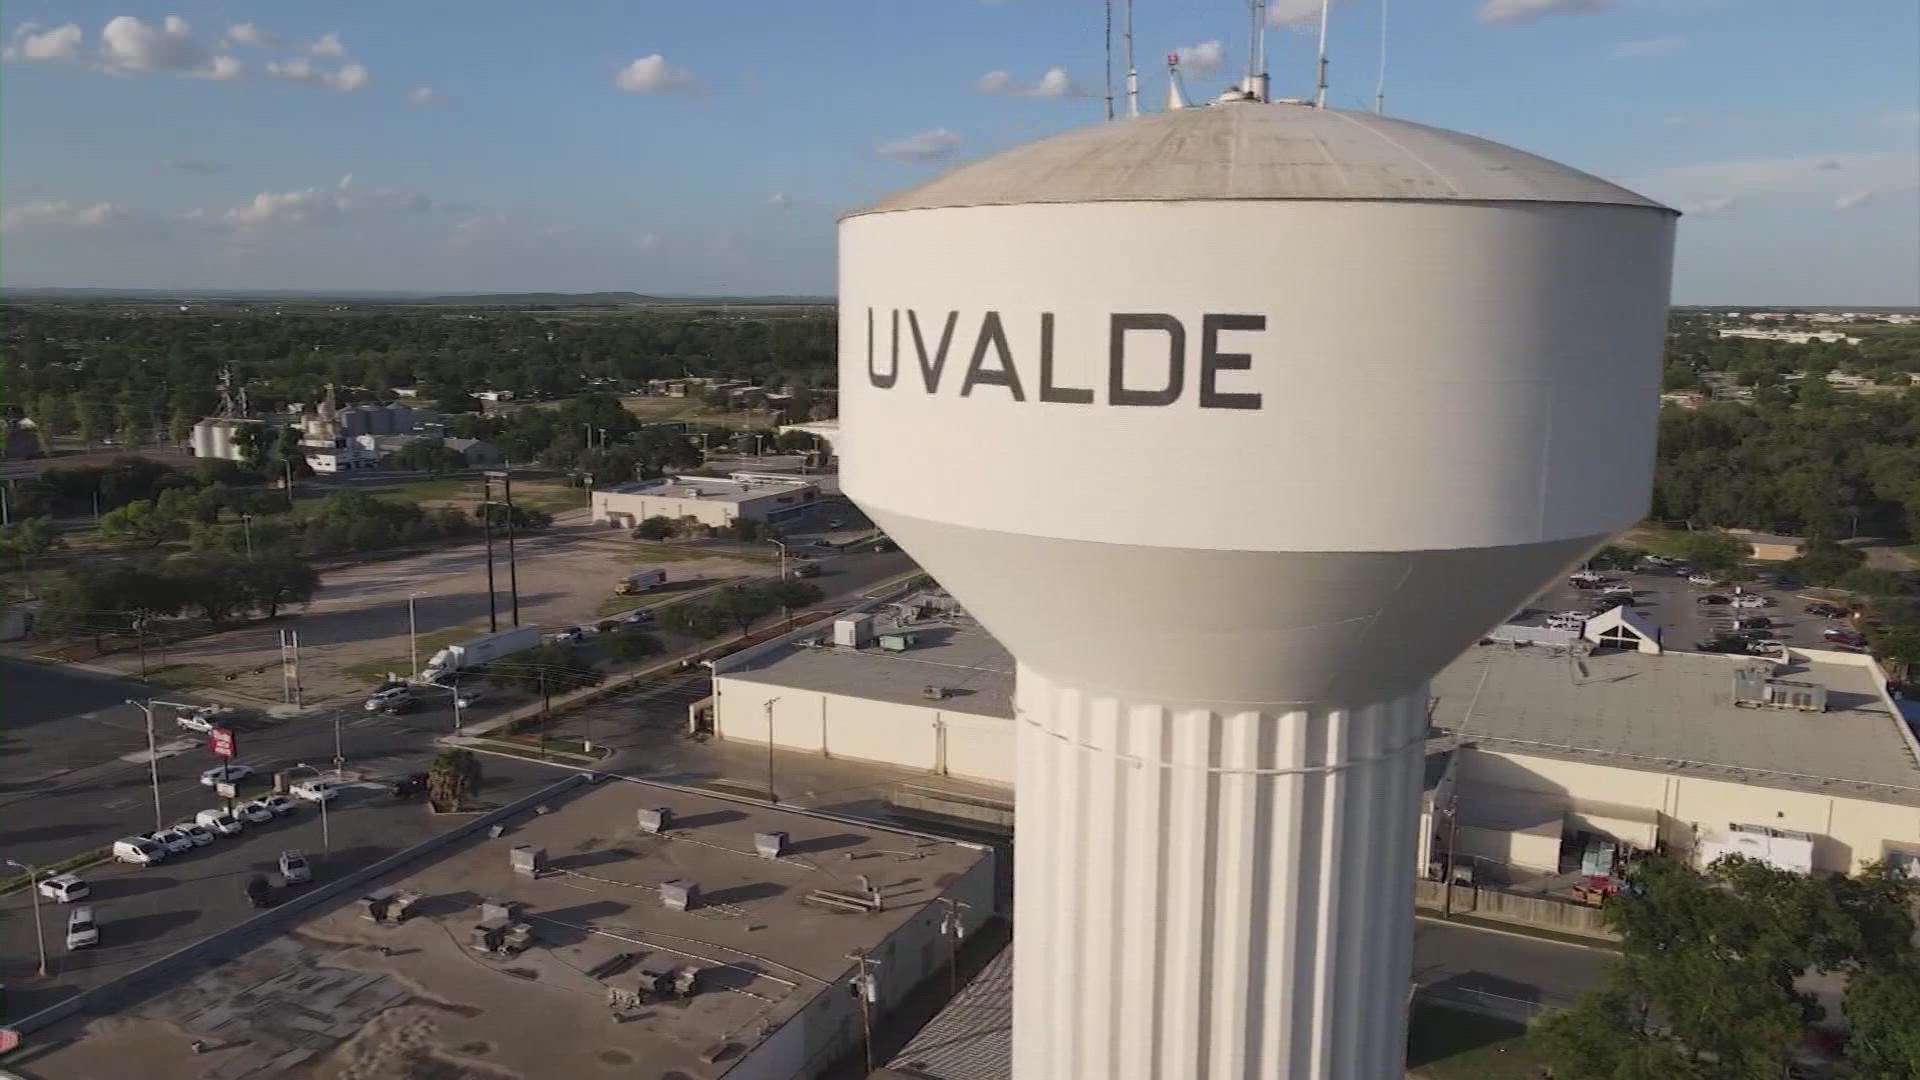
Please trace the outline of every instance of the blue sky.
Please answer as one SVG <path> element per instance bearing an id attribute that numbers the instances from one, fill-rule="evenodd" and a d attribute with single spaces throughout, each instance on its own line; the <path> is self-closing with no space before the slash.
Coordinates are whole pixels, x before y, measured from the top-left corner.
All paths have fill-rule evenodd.
<path id="1" fill-rule="evenodd" d="M 12 0 L 0 33 L 0 284 L 109 287 L 830 293 L 834 280 L 833 221 L 839 212 L 966 160 L 1102 117 L 1102 5 L 1096 0 L 835 0 L 779 4 L 573 0 L 536 6 L 480 0 L 459 4 L 178 2 L 162 5 Z M 1388 113 L 1483 135 L 1616 179 L 1684 210 L 1675 296 L 1680 303 L 1920 304 L 1920 5 L 1908 0 L 1791 3 L 1766 0 L 1390 0 Z M 1139 0 L 1135 20 L 1143 102 L 1157 109 L 1166 94 L 1162 55 L 1184 48 L 1189 91 L 1200 98 L 1240 73 L 1248 20 L 1235 0 Z M 1371 107 L 1379 35 L 1379 0 L 1334 0 L 1331 105 Z M 1311 93 L 1313 36 L 1282 24 L 1268 35 L 1275 95 Z M 1313 0 L 1273 0 L 1276 21 L 1311 12 Z"/>

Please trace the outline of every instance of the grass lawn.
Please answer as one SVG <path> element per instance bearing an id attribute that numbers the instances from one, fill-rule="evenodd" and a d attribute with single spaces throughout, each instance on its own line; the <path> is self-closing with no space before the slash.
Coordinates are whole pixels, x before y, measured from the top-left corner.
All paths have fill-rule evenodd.
<path id="1" fill-rule="evenodd" d="M 471 512 L 481 496 L 480 478 L 471 474 L 415 480 L 405 484 L 372 490 L 374 496 L 385 501 L 433 507 L 451 505 Z M 514 501 L 517 505 L 554 514 L 588 505 L 587 489 L 568 486 L 563 480 L 529 479 L 515 482 Z M 497 485 L 494 494 L 500 494 Z"/>
<path id="2" fill-rule="evenodd" d="M 477 624 L 441 630 L 422 635 L 418 638 L 417 651 L 422 665 L 442 647 L 487 632 Z M 411 660 L 407 654 L 392 657 L 375 659 L 352 665 L 344 669 L 347 674 L 371 683 L 384 679 L 389 672 L 406 673 L 410 671 Z"/>
<path id="3" fill-rule="evenodd" d="M 1890 549 L 1906 559 L 1910 567 L 1920 568 L 1920 544 L 1914 544 Z"/>
<path id="4" fill-rule="evenodd" d="M 718 586 L 738 579 L 718 578 L 672 583 L 640 595 L 611 595 L 600 604 L 596 614 L 604 617 L 639 608 L 660 608 L 694 596 Z"/>
<path id="5" fill-rule="evenodd" d="M 207 664 L 173 664 L 164 667 L 150 668 L 146 680 L 151 686 L 176 691 L 184 691 L 212 685 L 219 681 L 219 673 Z"/>
<path id="6" fill-rule="evenodd" d="M 1548 1063 L 1529 1045 L 1524 1026 L 1463 1011 L 1418 1004 L 1411 1017 L 1407 1065 L 1409 1075 L 1424 1080 L 1536 1080 Z"/>
<path id="7" fill-rule="evenodd" d="M 1642 525 L 1635 527 L 1619 538 L 1618 542 L 1643 548 L 1652 553 L 1677 557 L 1680 553 L 1680 547 L 1688 533 L 1683 530 L 1669 529 L 1657 526 Z"/>

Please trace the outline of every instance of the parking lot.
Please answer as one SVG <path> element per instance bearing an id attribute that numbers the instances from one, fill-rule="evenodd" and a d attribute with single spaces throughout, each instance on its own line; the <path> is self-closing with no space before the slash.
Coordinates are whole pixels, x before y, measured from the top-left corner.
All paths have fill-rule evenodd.
<path id="1" fill-rule="evenodd" d="M 1633 610 L 1662 630 L 1663 644 L 1669 648 L 1693 652 L 1700 643 L 1735 633 L 1734 618 L 1764 616 L 1773 624 L 1766 628 L 1772 639 L 1793 647 L 1827 649 L 1835 647 L 1822 636 L 1827 629 L 1848 625 L 1843 621 L 1806 614 L 1804 609 L 1820 597 L 1804 588 L 1780 589 L 1773 574 L 1765 571 L 1758 580 L 1741 584 L 1741 591 L 1757 595 L 1769 602 L 1766 607 L 1741 609 L 1728 604 L 1700 604 L 1699 599 L 1709 593 L 1733 597 L 1734 586 L 1715 587 L 1690 584 L 1684 575 L 1658 569 L 1642 571 L 1596 571 L 1609 581 L 1633 588 Z M 1575 589 L 1562 577 L 1532 600 L 1514 621 L 1527 625 L 1544 625 L 1549 614 L 1557 612 L 1588 611 L 1601 596 L 1600 591 Z"/>

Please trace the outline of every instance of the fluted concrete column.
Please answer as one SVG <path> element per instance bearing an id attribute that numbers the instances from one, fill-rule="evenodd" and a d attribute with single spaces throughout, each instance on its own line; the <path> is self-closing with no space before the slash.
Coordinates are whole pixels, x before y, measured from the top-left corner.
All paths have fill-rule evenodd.
<path id="1" fill-rule="evenodd" d="M 1244 1077 L 1380 1080 L 1402 1076 L 1412 944 L 1412 890 L 1427 700 L 1426 688 L 1396 699 L 1347 707 L 1222 711 L 1119 699 L 1077 689 L 1021 665 L 1016 696 L 1018 739 L 1014 1073 L 1016 1080 L 1228 1080 Z"/>

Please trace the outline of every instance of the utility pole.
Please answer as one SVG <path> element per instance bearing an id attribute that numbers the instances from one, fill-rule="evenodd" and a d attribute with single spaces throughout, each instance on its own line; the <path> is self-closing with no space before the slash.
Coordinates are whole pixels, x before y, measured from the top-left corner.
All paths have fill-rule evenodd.
<path id="1" fill-rule="evenodd" d="M 335 740 L 335 753 L 333 759 L 334 771 L 337 779 L 345 762 L 342 750 L 341 731 L 341 713 L 336 709 L 333 716 L 333 728 Z"/>
<path id="2" fill-rule="evenodd" d="M 150 776 L 155 815 L 155 832 L 165 827 L 157 769 L 157 755 L 153 719 L 153 703 L 151 699 L 144 703 L 133 699 L 127 699 L 126 703 L 142 710 L 145 717 L 149 756 Z"/>
<path id="3" fill-rule="evenodd" d="M 779 539 L 770 539 L 766 541 L 779 548 L 780 554 L 779 568 L 781 581 L 785 582 L 788 578 L 787 565 L 787 545 Z"/>
<path id="4" fill-rule="evenodd" d="M 486 560 L 489 591 L 489 608 L 490 632 L 498 632 L 497 597 L 494 570 L 493 537 L 489 474 L 482 472 L 482 495 L 481 506 L 486 543 Z"/>
<path id="5" fill-rule="evenodd" d="M 330 835 L 328 823 L 327 805 L 331 798 L 324 797 L 319 800 L 321 821 L 323 833 L 323 849 L 330 852 Z M 322 779 L 322 773 L 317 768 L 303 762 L 295 765 L 295 770 L 305 769 L 312 772 L 316 780 Z"/>
<path id="6" fill-rule="evenodd" d="M 958 995 L 958 948 L 966 933 L 964 918 L 960 909 L 971 910 L 971 905 L 946 897 L 940 897 L 935 901 L 945 908 L 941 924 L 941 934 L 949 940 L 949 986 L 950 998 Z"/>
<path id="7" fill-rule="evenodd" d="M 38 975 L 44 979 L 48 974 L 47 954 L 40 908 L 40 895 L 38 889 L 38 867 L 8 859 L 6 864 L 28 872 L 30 878 L 29 885 L 32 895 L 33 909 L 39 960 Z"/>
<path id="8" fill-rule="evenodd" d="M 409 679 L 417 676 L 420 670 L 417 654 L 417 625 L 415 615 L 415 599 L 423 594 L 416 592 L 407 596 L 409 623 L 410 655 L 410 670 Z"/>
<path id="9" fill-rule="evenodd" d="M 520 624 L 520 617 L 517 586 L 517 559 L 515 545 L 514 518 L 514 506 L 512 498 L 510 470 L 497 473 L 502 481 L 506 508 L 506 535 L 509 563 L 509 581 L 511 600 L 512 624 L 517 628 Z"/>
<path id="10" fill-rule="evenodd" d="M 871 960 L 862 949 L 846 955 L 858 963 L 859 971 L 849 988 L 859 1000 L 862 1020 L 863 1038 L 868 1073 L 873 1072 L 873 1053 L 871 1019 L 871 1006 L 877 1002 L 877 977 L 868 969 L 881 967 L 880 962 Z"/>

